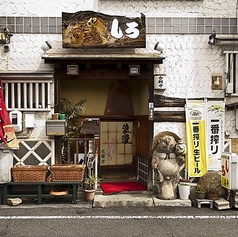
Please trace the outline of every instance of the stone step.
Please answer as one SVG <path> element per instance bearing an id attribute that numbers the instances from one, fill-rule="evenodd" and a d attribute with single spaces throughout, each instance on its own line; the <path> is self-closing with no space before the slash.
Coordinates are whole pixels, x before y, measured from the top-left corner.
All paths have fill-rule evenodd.
<path id="1" fill-rule="evenodd" d="M 215 207 L 219 210 L 221 210 L 230 209 L 230 205 L 229 201 L 228 201 L 223 198 L 219 198 L 219 199 L 214 201 L 214 207 Z"/>
<path id="2" fill-rule="evenodd" d="M 110 207 L 131 206 L 149 206 L 147 207 L 154 206 L 179 206 L 183 207 L 192 206 L 192 204 L 191 200 L 183 200 L 179 199 L 171 200 L 163 200 L 159 199 L 155 196 L 153 196 L 151 192 L 147 191 L 130 191 L 128 192 L 119 193 L 117 194 L 105 195 L 102 193 L 97 192 L 93 203 L 93 207 Z"/>
<path id="3" fill-rule="evenodd" d="M 153 206 L 153 199 L 151 194 L 145 194 L 131 193 L 126 193 L 122 192 L 124 193 L 107 195 L 99 194 L 97 193 L 94 200 L 93 205 L 93 207 L 111 207 L 130 206 Z"/>

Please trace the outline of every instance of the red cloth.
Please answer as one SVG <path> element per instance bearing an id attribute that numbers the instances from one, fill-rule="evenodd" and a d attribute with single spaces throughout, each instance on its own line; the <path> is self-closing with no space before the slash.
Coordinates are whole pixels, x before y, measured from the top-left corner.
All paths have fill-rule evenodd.
<path id="1" fill-rule="evenodd" d="M 101 182 L 100 185 L 105 195 L 106 194 L 111 194 L 126 191 L 146 191 L 146 187 L 141 184 L 142 183 L 129 181 L 127 182 L 106 182 L 108 183 Z"/>
<path id="2" fill-rule="evenodd" d="M 3 91 L 2 79 L 0 75 L 0 137 L 3 143 L 4 143 L 10 148 L 14 149 L 18 149 L 19 147 L 19 145 L 16 137 L 15 132 L 12 125 L 4 100 Z"/>

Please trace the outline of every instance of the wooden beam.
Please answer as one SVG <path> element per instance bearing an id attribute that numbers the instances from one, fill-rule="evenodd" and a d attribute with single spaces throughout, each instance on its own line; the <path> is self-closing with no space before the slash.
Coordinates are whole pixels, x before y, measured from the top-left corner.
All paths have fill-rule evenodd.
<path id="1" fill-rule="evenodd" d="M 176 98 L 168 97 L 155 94 L 154 95 L 154 106 L 157 107 L 184 107 L 186 103 L 186 99 Z"/>
<path id="2" fill-rule="evenodd" d="M 185 122 L 186 120 L 185 115 L 185 111 L 155 111 L 154 114 L 154 122 Z"/>

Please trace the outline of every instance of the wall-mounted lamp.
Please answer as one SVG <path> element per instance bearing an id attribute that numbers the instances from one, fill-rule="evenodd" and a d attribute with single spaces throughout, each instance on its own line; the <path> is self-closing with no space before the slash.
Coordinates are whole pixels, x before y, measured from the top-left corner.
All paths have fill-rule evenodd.
<path id="1" fill-rule="evenodd" d="M 67 65 L 67 74 L 70 75 L 78 75 L 79 73 L 79 69 L 78 65 Z"/>
<path id="2" fill-rule="evenodd" d="M 51 44 L 47 41 L 45 41 L 41 47 L 41 48 L 44 52 L 45 54 L 47 50 L 52 49 L 52 48 Z"/>
<path id="3" fill-rule="evenodd" d="M 154 50 L 158 51 L 161 55 L 162 54 L 164 50 L 164 46 L 161 42 L 157 42 L 154 47 Z"/>
<path id="4" fill-rule="evenodd" d="M 215 45 L 216 39 L 216 32 L 217 31 L 213 30 L 211 36 L 210 34 L 208 44 L 211 45 Z"/>
<path id="5" fill-rule="evenodd" d="M 0 44 L 9 44 L 10 42 L 10 37 L 14 35 L 10 34 L 9 30 L 6 28 L 3 29 L 0 29 Z"/>
<path id="6" fill-rule="evenodd" d="M 140 75 L 140 65 L 129 65 L 129 75 L 134 76 Z"/>
<path id="7" fill-rule="evenodd" d="M 232 45 L 234 46 L 235 44 L 238 45 L 238 36 L 236 35 L 231 35 L 227 36 L 221 35 L 218 37 L 217 38 L 216 32 L 217 31 L 213 30 L 211 36 L 210 34 L 208 44 L 211 45 Z"/>

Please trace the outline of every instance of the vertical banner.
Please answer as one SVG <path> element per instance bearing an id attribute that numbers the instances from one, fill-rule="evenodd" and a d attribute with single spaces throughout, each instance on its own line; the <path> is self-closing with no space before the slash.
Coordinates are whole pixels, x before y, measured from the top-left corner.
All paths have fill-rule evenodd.
<path id="1" fill-rule="evenodd" d="M 223 100 L 217 101 L 212 100 L 214 101 L 208 101 L 207 104 L 207 158 L 208 170 L 220 170 L 221 168 L 221 155 L 223 151 L 224 141 L 224 118 L 225 104 Z"/>
<path id="2" fill-rule="evenodd" d="M 186 142 L 187 146 L 186 161 L 186 167 L 188 174 L 188 176 L 193 177 L 200 177 L 204 175 L 207 171 L 206 147 L 206 105 L 204 101 L 198 101 L 193 100 L 187 101 L 186 108 Z"/>

